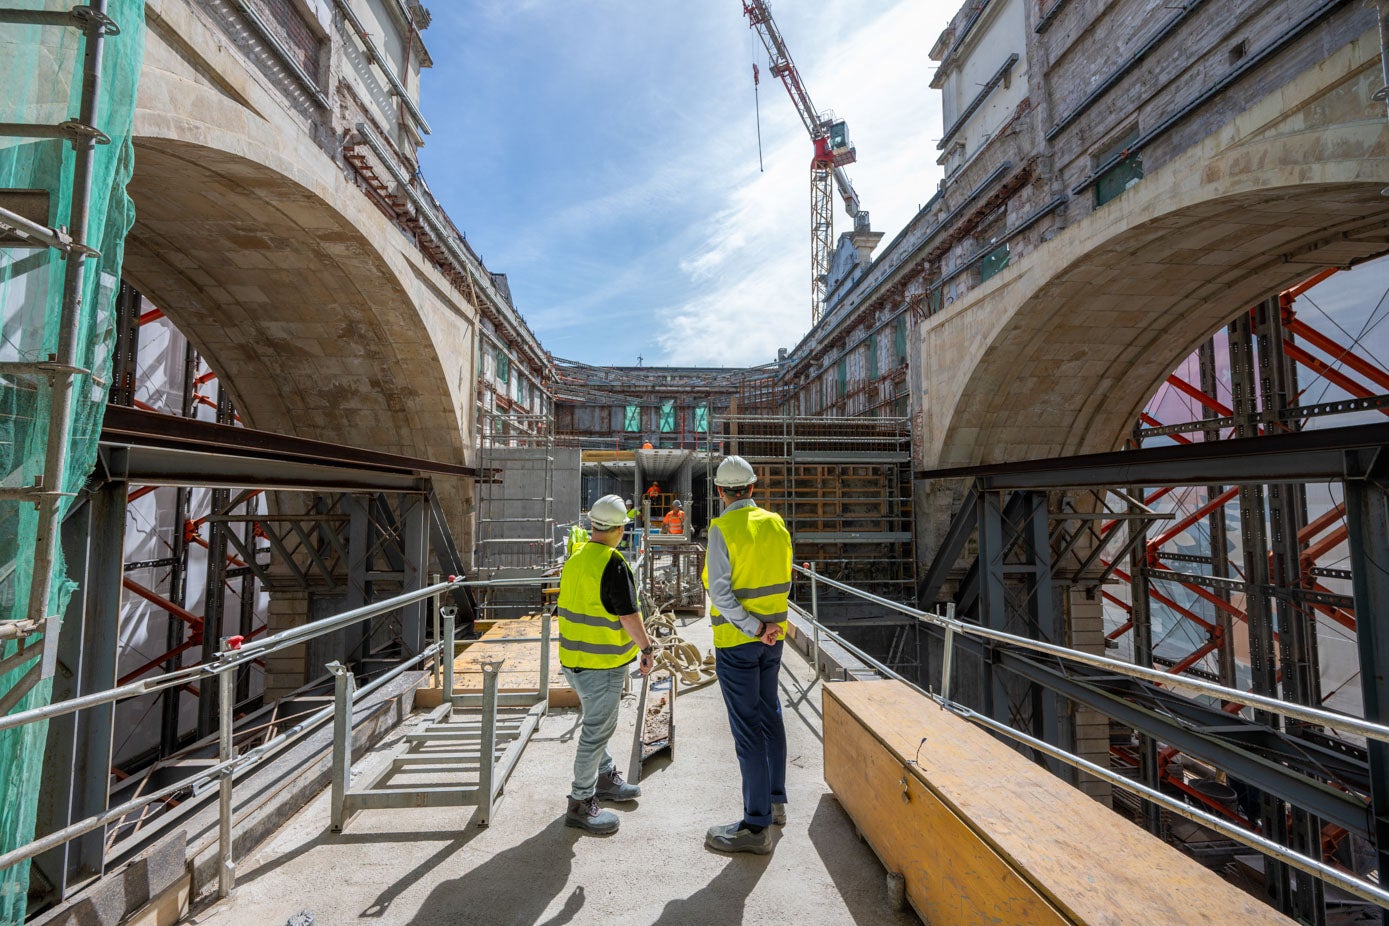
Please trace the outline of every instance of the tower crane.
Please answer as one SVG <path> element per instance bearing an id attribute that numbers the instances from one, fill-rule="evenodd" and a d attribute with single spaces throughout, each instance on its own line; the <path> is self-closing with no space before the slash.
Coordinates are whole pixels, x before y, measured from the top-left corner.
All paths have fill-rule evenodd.
<path id="1" fill-rule="evenodd" d="M 854 219 L 855 232 L 869 232 L 869 214 L 862 210 L 857 193 L 843 167 L 856 161 L 856 150 L 850 142 L 846 123 L 816 109 L 765 0 L 744 0 L 743 9 L 751 28 L 757 32 L 767 50 L 771 73 L 780 78 L 811 138 L 813 150 L 810 168 L 811 190 L 811 259 L 812 325 L 820 319 L 826 298 L 827 280 L 833 244 L 833 216 L 831 181 L 838 191 L 847 212 Z"/>

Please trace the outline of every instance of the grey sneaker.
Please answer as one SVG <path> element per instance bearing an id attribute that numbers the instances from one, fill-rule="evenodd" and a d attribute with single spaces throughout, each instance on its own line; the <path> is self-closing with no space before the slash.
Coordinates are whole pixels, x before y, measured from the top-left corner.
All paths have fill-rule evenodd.
<path id="1" fill-rule="evenodd" d="M 576 800 L 571 796 L 568 800 L 568 807 L 565 817 L 565 825 L 578 828 L 597 835 L 608 835 L 616 832 L 621 824 L 618 816 L 610 811 L 599 810 L 597 796 L 582 800 Z"/>
<path id="2" fill-rule="evenodd" d="M 787 822 L 786 807 L 786 803 L 774 803 L 772 806 L 773 824 L 780 826 L 784 826 Z"/>
<path id="3" fill-rule="evenodd" d="M 748 852 L 758 854 L 770 854 L 772 850 L 771 830 L 765 827 L 761 833 L 755 833 L 747 829 L 741 829 L 741 822 L 710 828 L 706 836 L 706 846 L 714 850 L 727 853 Z"/>
<path id="4" fill-rule="evenodd" d="M 598 800 L 615 801 L 628 801 L 638 799 L 641 795 L 641 787 L 625 782 L 620 772 L 615 768 L 606 774 L 600 774 L 597 782 L 595 796 Z"/>

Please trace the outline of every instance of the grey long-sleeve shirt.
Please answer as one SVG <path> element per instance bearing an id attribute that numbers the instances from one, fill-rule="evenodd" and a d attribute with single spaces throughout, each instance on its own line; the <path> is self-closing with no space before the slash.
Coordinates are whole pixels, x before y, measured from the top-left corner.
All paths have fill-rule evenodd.
<path id="1" fill-rule="evenodd" d="M 763 621 L 747 612 L 733 593 L 731 563 L 726 543 L 717 525 L 712 523 L 709 529 L 706 556 L 706 564 L 708 575 L 708 589 L 711 602 L 718 610 L 721 616 L 750 636 L 756 636 Z M 739 509 L 756 505 L 752 498 L 738 500 L 724 509 L 725 514 Z"/>

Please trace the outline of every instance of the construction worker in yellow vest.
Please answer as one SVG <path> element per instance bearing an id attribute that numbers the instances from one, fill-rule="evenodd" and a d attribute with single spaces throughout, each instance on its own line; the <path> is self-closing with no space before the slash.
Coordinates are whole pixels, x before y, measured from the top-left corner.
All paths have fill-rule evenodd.
<path id="1" fill-rule="evenodd" d="M 773 846 L 769 826 L 785 824 L 786 737 L 777 688 L 792 576 L 792 543 L 781 516 L 757 507 L 751 496 L 757 476 L 750 465 L 740 456 L 729 456 L 720 463 L 714 481 L 725 510 L 710 524 L 703 581 L 709 597 L 719 683 L 727 709 L 742 777 L 743 817 L 736 823 L 709 829 L 705 845 L 717 851 L 768 854 Z"/>
<path id="2" fill-rule="evenodd" d="M 617 831 L 620 821 L 612 811 L 599 809 L 599 800 L 626 801 L 640 797 L 640 788 L 624 781 L 606 747 L 617 726 L 619 704 L 628 667 L 637 660 L 642 676 L 651 672 L 654 649 L 645 631 L 631 568 L 616 549 L 629 516 L 623 498 L 611 494 L 596 501 L 590 510 L 591 537 L 563 563 L 558 603 L 560 660 L 565 677 L 581 701 L 582 719 L 565 824 L 602 836 Z"/>
<path id="3" fill-rule="evenodd" d="M 589 532 L 576 523 L 570 527 L 567 538 L 566 545 L 566 555 L 572 557 L 577 550 L 589 540 L 590 536 Z"/>

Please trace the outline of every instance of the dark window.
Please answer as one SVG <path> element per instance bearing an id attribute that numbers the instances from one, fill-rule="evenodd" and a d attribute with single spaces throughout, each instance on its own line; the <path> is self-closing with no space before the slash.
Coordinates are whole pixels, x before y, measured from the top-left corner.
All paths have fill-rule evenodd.
<path id="1" fill-rule="evenodd" d="M 1133 150 L 1132 146 L 1138 139 L 1138 131 L 1135 127 L 1122 140 L 1095 156 L 1095 169 L 1105 168 L 1097 179 L 1095 186 L 1095 206 L 1099 207 L 1121 195 L 1124 191 L 1144 177 L 1141 153 Z"/>
<path id="2" fill-rule="evenodd" d="M 1008 243 L 1005 242 L 988 253 L 980 262 L 981 283 L 986 281 L 1006 267 L 1009 262 L 1010 252 Z"/>

